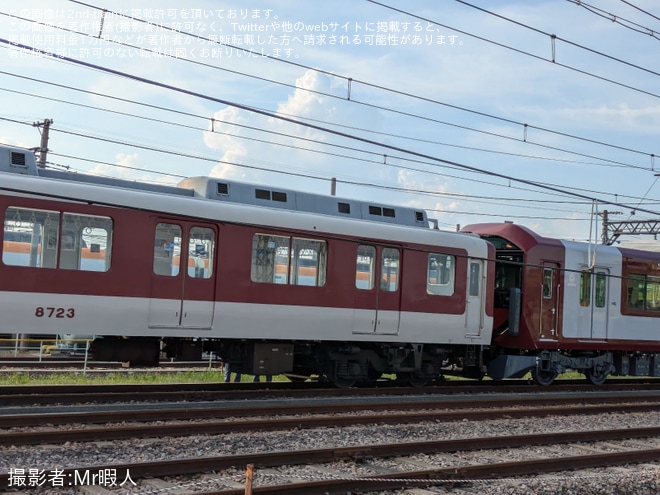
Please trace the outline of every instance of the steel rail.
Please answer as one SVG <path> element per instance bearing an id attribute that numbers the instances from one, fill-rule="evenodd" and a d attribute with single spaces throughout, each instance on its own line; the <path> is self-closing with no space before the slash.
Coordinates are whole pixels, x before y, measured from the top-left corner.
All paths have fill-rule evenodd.
<path id="1" fill-rule="evenodd" d="M 300 465 L 394 457 L 407 455 L 526 447 L 530 446 L 580 443 L 654 437 L 660 435 L 660 427 L 612 430 L 600 430 L 548 433 L 529 435 L 509 435 L 481 438 L 465 438 L 461 439 L 305 450 L 229 455 L 223 456 L 190 458 L 138 463 L 133 462 L 104 465 L 82 466 L 64 469 L 62 473 L 66 479 L 71 479 L 81 472 L 100 472 L 106 470 L 115 470 L 118 479 L 124 479 L 129 472 L 133 481 L 143 478 L 199 474 L 237 467 L 241 468 L 251 464 L 260 468 L 269 467 Z M 493 478 L 553 471 L 660 460 L 660 449 L 648 449 L 606 454 L 556 458 L 546 458 L 537 460 L 429 470 L 378 476 L 379 480 L 370 483 L 363 480 L 325 480 L 321 485 L 315 482 L 256 488 L 254 493 L 282 493 L 293 494 L 334 493 L 371 489 L 389 489 L 409 486 L 413 479 L 415 487 L 435 484 L 427 480 L 437 478 L 461 480 L 473 478 Z M 0 472 L 0 490 L 9 488 L 9 472 Z M 243 495 L 242 491 L 225 490 L 217 493 Z M 402 483 L 401 478 L 409 480 Z M 323 492 L 315 491 L 322 488 Z"/>
<path id="2" fill-rule="evenodd" d="M 307 414 L 337 413 L 371 411 L 405 411 L 425 409 L 448 409 L 454 411 L 467 409 L 503 407 L 519 407 L 531 404 L 535 406 L 576 406 L 586 404 L 617 404 L 628 403 L 639 404 L 660 402 L 660 391 L 648 393 L 636 392 L 624 396 L 604 392 L 587 395 L 537 395 L 522 397 L 495 397 L 487 395 L 474 395 L 467 399 L 457 399 L 434 395 L 428 395 L 405 401 L 394 402 L 378 398 L 369 400 L 350 402 L 344 401 L 336 402 L 318 401 L 307 403 L 278 404 L 268 400 L 263 400 L 246 406 L 246 404 L 214 406 L 208 403 L 186 404 L 181 407 L 145 407 L 139 404 L 129 404 L 130 409 L 120 410 L 79 410 L 73 409 L 69 411 L 49 413 L 40 408 L 34 413 L 22 410 L 17 413 L 0 413 L 0 424 L 4 427 L 21 427 L 40 426 L 44 424 L 91 424 L 134 421 L 139 422 L 162 420 L 179 420 Z"/>
<path id="3" fill-rule="evenodd" d="M 59 444 L 67 442 L 78 442 L 123 440 L 140 438 L 177 437 L 196 435 L 213 435 L 230 433 L 274 431 L 290 429 L 307 429 L 327 427 L 341 427 L 357 425 L 390 424 L 408 424 L 429 421 L 446 422 L 466 420 L 487 420 L 492 419 L 599 414 L 618 412 L 632 413 L 636 412 L 657 411 L 660 407 L 660 402 L 635 404 L 604 404 L 522 408 L 437 411 L 429 411 L 425 404 L 417 404 L 417 408 L 425 411 L 410 413 L 400 413 L 320 416 L 222 421 L 112 427 L 86 428 L 75 429 L 0 433 L 0 446 Z M 271 408 L 259 408 L 264 416 L 274 414 Z M 176 419 L 159 413 L 159 418 L 152 417 L 148 420 Z M 41 415 L 43 424 L 54 424 L 46 415 Z M 75 414 L 68 417 L 70 423 L 75 423 L 77 419 Z M 3 427 L 9 426 L 4 418 L 0 418 Z M 291 407 L 291 414 L 301 413 Z M 346 408 L 334 406 L 333 411 Z M 14 425 L 20 417 L 14 417 Z M 439 406 L 445 408 L 446 402 Z"/>
<path id="4" fill-rule="evenodd" d="M 487 381 L 453 381 L 439 382 L 423 387 L 402 386 L 398 383 L 389 381 L 378 382 L 374 387 L 339 389 L 330 384 L 315 382 L 266 382 L 167 384 L 149 384 L 129 385 L 125 384 L 43 385 L 20 385 L 0 386 L 0 405 L 25 404 L 58 404 L 90 402 L 134 401 L 138 393 L 142 400 L 172 401 L 198 399 L 212 400 L 217 399 L 234 399 L 263 398 L 265 394 L 269 396 L 307 397 L 311 395 L 330 396 L 408 395 L 435 394 L 511 392 L 509 393 L 542 391 L 547 392 L 587 391 L 592 392 L 607 391 L 660 390 L 660 379 L 647 378 L 643 380 L 625 379 L 610 379 L 606 385 L 596 387 L 587 383 L 583 380 L 558 380 L 551 388 L 538 386 L 525 380 Z"/>
<path id="5" fill-rule="evenodd" d="M 451 486 L 471 480 L 494 480 L 504 478 L 536 475 L 546 473 L 641 463 L 658 461 L 660 457 L 660 449 L 649 449 L 612 453 L 508 462 L 420 471 L 400 472 L 393 474 L 373 476 L 357 479 L 345 479 L 316 481 L 282 485 L 257 487 L 252 489 L 252 494 L 267 495 L 342 495 L 349 493 L 363 493 L 369 491 L 401 489 L 416 487 L 429 487 L 447 484 Z M 230 489 L 208 492 L 197 492 L 196 495 L 244 495 L 244 489 Z"/>

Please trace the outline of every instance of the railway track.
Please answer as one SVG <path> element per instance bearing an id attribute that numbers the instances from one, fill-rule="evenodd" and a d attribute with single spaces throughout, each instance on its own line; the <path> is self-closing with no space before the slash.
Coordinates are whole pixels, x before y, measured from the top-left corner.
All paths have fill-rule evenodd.
<path id="1" fill-rule="evenodd" d="M 510 452 L 497 454 L 497 450 L 530 447 L 568 445 L 595 450 L 605 441 L 611 451 L 613 441 L 658 437 L 660 427 L 614 430 L 595 430 L 576 432 L 507 436 L 390 444 L 364 445 L 353 447 L 255 453 L 151 462 L 80 466 L 63 470 L 62 475 L 68 480 L 85 479 L 83 473 L 113 471 L 118 479 L 129 479 L 133 482 L 147 478 L 202 474 L 221 471 L 217 479 L 221 488 L 206 493 L 237 495 L 245 493 L 243 489 L 227 487 L 224 470 L 234 470 L 238 467 L 256 466 L 260 469 L 283 468 L 280 474 L 266 471 L 267 476 L 256 475 L 260 485 L 253 493 L 320 494 L 391 489 L 401 489 L 413 486 L 423 487 L 447 483 L 464 483 L 474 480 L 494 479 L 617 465 L 660 461 L 660 441 L 657 448 L 632 449 L 623 442 L 616 452 L 588 453 L 581 455 L 557 455 L 557 451 L 537 451 L 534 458 L 508 462 L 494 462 L 466 465 L 460 461 L 460 457 L 453 457 L 456 465 L 451 467 L 408 470 L 394 470 L 390 473 L 366 474 L 359 475 L 337 472 L 322 479 L 292 483 L 291 478 L 307 476 L 288 472 L 292 466 L 321 466 L 328 463 L 360 463 L 364 471 L 377 470 L 376 465 L 369 467 L 369 462 L 397 458 L 396 465 L 417 464 L 406 456 L 437 456 L 441 454 L 495 451 L 495 455 L 510 456 Z M 9 474 L 0 474 L 0 487 L 8 488 L 11 484 Z M 431 466 L 434 461 L 432 457 L 428 461 Z"/>
<path id="2" fill-rule="evenodd" d="M 660 391 L 652 390 L 581 392 L 538 391 L 537 387 L 527 387 L 527 394 L 430 394 L 401 396 L 367 392 L 365 396 L 345 397 L 345 390 L 328 389 L 338 395 L 299 398 L 255 400 L 263 391 L 249 399 L 175 403 L 147 403 L 46 406 L 54 412 L 44 413 L 44 407 L 4 407 L 0 412 L 0 459 L 0 492 L 14 480 L 9 470 L 41 457 L 34 452 L 43 452 L 46 470 L 59 458 L 70 459 L 60 473 L 68 483 L 89 483 L 97 473 L 115 473 L 119 484 L 128 473 L 138 485 L 133 493 L 142 493 L 147 486 L 183 489 L 187 483 L 208 487 L 207 494 L 243 494 L 247 466 L 254 465 L 254 493 L 338 493 L 380 491 L 429 486 L 472 486 L 475 480 L 528 476 L 574 469 L 660 461 Z M 526 424 L 537 426 L 546 422 L 556 425 L 585 424 L 570 431 L 527 432 Z M 289 445 L 299 437 L 309 437 L 317 448 Z M 150 460 L 132 459 L 135 451 L 155 451 Z M 190 454 L 190 444 L 209 443 L 202 454 Z M 601 418 L 620 418 L 618 427 L 600 426 Z M 494 435 L 489 424 L 518 429 Z M 465 433 L 452 439 L 443 432 L 450 429 Z M 389 431 L 396 432 L 402 439 L 392 443 Z M 341 445 L 344 436 L 357 445 Z M 91 450 L 97 463 L 87 464 Z M 132 462 L 117 462 L 129 453 Z M 105 461 L 98 451 L 112 459 Z M 480 493 L 481 484 L 471 493 Z M 242 389 L 239 394 L 256 392 Z M 473 428 L 484 430 L 475 435 Z M 627 418 L 637 417 L 631 424 Z"/>
<path id="3" fill-rule="evenodd" d="M 115 411 L 103 411 L 20 414 L 0 414 L 0 422 L 4 428 L 37 428 L 47 423 L 49 429 L 45 431 L 11 431 L 0 434 L 0 446 L 17 445 L 57 444 L 66 442 L 105 441 L 138 438 L 170 437 L 205 434 L 270 431 L 289 429 L 333 427 L 376 424 L 407 424 L 429 421 L 443 422 L 505 418 L 520 418 L 656 411 L 660 409 L 660 395 L 654 396 L 632 394 L 626 397 L 596 396 L 585 398 L 568 397 L 535 399 L 533 407 L 521 407 L 520 398 L 486 398 L 462 400 L 426 400 L 407 402 L 370 402 L 281 405 L 256 405 L 212 408 L 142 409 Z M 176 421 L 176 423 L 94 427 L 75 429 L 51 430 L 53 425 L 114 424 L 130 422 Z M 220 419 L 223 420 L 187 423 L 181 421 Z M 238 420 L 250 416 L 254 419 Z"/>
<path id="4" fill-rule="evenodd" d="M 195 384 L 180 384 L 100 385 L 96 384 L 74 385 L 0 386 L 0 406 L 27 405 L 133 402 L 137 399 L 144 402 L 240 400 L 268 398 L 303 398 L 313 396 L 324 396 L 333 397 L 390 395 L 397 396 L 432 394 L 483 393 L 534 393 L 543 391 L 562 392 L 637 391 L 660 390 L 660 380 L 634 380 L 623 379 L 609 381 L 606 386 L 595 386 L 587 384 L 584 380 L 561 380 L 549 388 L 536 385 L 524 380 L 493 382 L 453 381 L 439 382 L 430 386 L 412 388 L 399 386 L 393 382 L 381 381 L 371 387 L 339 389 L 330 384 L 314 382 L 201 383 Z"/>

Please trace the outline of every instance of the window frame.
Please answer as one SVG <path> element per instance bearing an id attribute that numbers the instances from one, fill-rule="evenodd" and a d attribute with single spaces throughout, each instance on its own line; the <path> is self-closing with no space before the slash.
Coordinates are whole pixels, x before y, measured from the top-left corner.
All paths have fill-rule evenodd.
<path id="1" fill-rule="evenodd" d="M 67 210 L 56 210 L 10 205 L 4 211 L 2 262 L 4 266 L 17 266 L 29 268 L 44 268 L 83 272 L 94 272 L 101 273 L 108 272 L 111 267 L 114 220 L 111 216 L 83 213 Z M 9 249 L 11 242 L 26 244 L 30 246 L 25 263 L 20 262 L 20 253 L 14 258 Z M 17 232 L 30 240 L 8 240 L 9 232 Z M 99 242 L 89 242 L 96 238 Z"/>
<path id="2" fill-rule="evenodd" d="M 452 296 L 455 291 L 456 255 L 440 253 L 428 253 L 427 262 L 427 270 L 426 293 L 435 296 Z M 438 271 L 442 265 L 442 274 L 438 277 Z M 435 277 L 432 277 L 432 270 L 436 271 Z M 438 264 L 441 258 L 443 262 Z"/>

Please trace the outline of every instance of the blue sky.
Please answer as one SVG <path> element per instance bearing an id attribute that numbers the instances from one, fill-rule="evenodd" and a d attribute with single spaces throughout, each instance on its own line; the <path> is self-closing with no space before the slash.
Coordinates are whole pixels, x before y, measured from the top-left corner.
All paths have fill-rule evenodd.
<path id="1" fill-rule="evenodd" d="M 660 217 L 660 186 L 656 181 L 660 112 L 657 53 L 660 9 L 650 0 L 636 0 L 633 7 L 619 0 L 593 0 L 586 4 L 603 15 L 616 14 L 617 23 L 566 0 L 528 1 L 474 1 L 424 0 L 379 2 L 404 12 L 364 0 L 320 2 L 254 0 L 250 2 L 87 0 L 94 8 L 65 0 L 5 2 L 0 9 L 0 38 L 56 53 L 72 60 L 38 57 L 0 45 L 0 119 L 0 144 L 38 147 L 40 134 L 31 123 L 52 118 L 49 161 L 78 170 L 133 179 L 175 183 L 182 177 L 206 175 L 321 193 L 330 192 L 329 178 L 337 177 L 337 196 L 422 207 L 446 230 L 472 223 L 512 220 L 548 236 L 580 240 L 596 237 L 592 199 L 600 200 L 596 209 L 620 212 L 615 219 L 626 220 L 636 208 L 635 219 Z M 248 106 L 323 128 L 306 127 L 249 111 Z M 104 68 L 177 88 L 172 90 L 109 73 Z M 112 11 L 147 20 L 150 24 L 112 15 Z M 329 128 L 358 140 L 323 132 Z"/>

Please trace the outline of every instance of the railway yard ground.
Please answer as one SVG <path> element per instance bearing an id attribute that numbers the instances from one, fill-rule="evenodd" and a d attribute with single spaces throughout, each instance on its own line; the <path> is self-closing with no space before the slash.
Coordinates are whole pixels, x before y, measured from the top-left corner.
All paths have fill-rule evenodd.
<path id="1" fill-rule="evenodd" d="M 543 388 L 516 380 L 496 386 L 454 383 L 413 389 L 390 386 L 344 390 L 307 383 L 232 383 L 173 385 L 112 385 L 0 386 L 0 489 L 15 494 L 245 494 L 361 494 L 365 495 L 498 494 L 654 494 L 660 492 L 660 387 L 658 383 L 619 380 L 598 389 L 573 380 Z"/>

